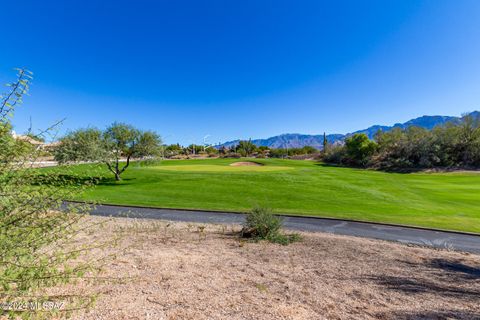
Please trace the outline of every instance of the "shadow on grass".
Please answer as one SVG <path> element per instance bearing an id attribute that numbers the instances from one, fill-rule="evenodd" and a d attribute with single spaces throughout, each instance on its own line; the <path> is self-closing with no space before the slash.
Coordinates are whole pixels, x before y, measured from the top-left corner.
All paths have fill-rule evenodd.
<path id="1" fill-rule="evenodd" d="M 423 168 L 403 168 L 385 167 L 375 168 L 369 167 L 353 166 L 341 164 L 327 163 L 319 162 L 314 165 L 323 167 L 340 168 L 359 169 L 375 171 L 383 172 L 388 173 L 409 174 L 414 173 L 449 173 L 461 171 L 474 171 L 478 172 L 480 168 L 470 167 L 461 167 L 449 168 L 445 167 Z"/>
<path id="2" fill-rule="evenodd" d="M 352 169 L 367 170 L 376 171 L 380 171 L 371 168 L 367 168 L 359 166 L 352 166 L 340 164 L 328 163 L 318 162 L 314 164 L 317 166 L 328 168 L 339 168 Z"/>
<path id="3" fill-rule="evenodd" d="M 316 166 L 327 167 L 344 168 L 348 168 L 350 167 L 339 165 L 341 164 L 335 164 L 319 162 L 316 162 L 315 164 Z"/>
<path id="4" fill-rule="evenodd" d="M 91 177 L 82 176 L 71 174 L 40 174 L 32 177 L 30 183 L 31 185 L 36 186 L 46 185 L 47 186 L 57 186 L 61 187 L 72 186 L 102 185 L 114 186 L 127 185 L 132 183 L 128 182 L 136 179 L 134 178 L 130 178 L 122 179 L 122 181 L 117 181 L 112 177 L 95 176 Z"/>
<path id="5" fill-rule="evenodd" d="M 117 181 L 113 178 L 108 177 L 110 178 L 105 178 L 99 182 L 98 183 L 97 185 L 108 186 L 124 186 L 132 184 L 133 181 L 137 179 L 135 178 L 122 178 L 122 180 L 121 181 Z"/>

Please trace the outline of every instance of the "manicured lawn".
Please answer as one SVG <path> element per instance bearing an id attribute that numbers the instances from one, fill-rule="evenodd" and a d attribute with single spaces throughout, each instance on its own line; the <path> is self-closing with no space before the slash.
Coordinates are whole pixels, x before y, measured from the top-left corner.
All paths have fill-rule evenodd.
<path id="1" fill-rule="evenodd" d="M 265 166 L 239 167 L 228 166 L 236 159 L 212 159 L 208 160 L 166 160 L 155 166 L 132 165 L 123 175 L 124 181 L 116 182 L 111 179 L 78 196 L 77 200 L 93 200 L 106 203 L 159 207 L 240 211 L 246 211 L 255 206 L 267 206 L 279 213 L 345 218 L 475 232 L 480 233 L 480 173 L 445 173 L 441 174 L 421 173 L 408 174 L 390 173 L 348 168 L 331 167 L 309 161 L 281 160 L 256 160 Z M 93 165 L 78 165 L 72 169 L 80 175 L 111 176 L 103 166 Z M 50 170 L 65 170 L 59 168 Z"/>

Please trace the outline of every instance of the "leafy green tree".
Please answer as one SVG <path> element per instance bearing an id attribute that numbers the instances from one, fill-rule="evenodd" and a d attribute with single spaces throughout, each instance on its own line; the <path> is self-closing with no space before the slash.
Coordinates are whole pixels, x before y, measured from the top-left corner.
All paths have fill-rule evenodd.
<path id="1" fill-rule="evenodd" d="M 128 168 L 132 158 L 142 158 L 156 156 L 159 154 L 161 146 L 161 139 L 157 134 L 151 131 L 145 131 L 143 132 L 133 127 L 133 126 L 121 123 L 114 123 L 103 132 L 103 146 L 105 150 L 103 161 L 105 162 L 108 168 L 114 175 L 117 181 L 121 180 L 120 175 Z M 123 158 L 126 158 L 126 163 L 122 166 L 121 162 Z"/>
<path id="2" fill-rule="evenodd" d="M 70 132 L 62 138 L 60 140 L 60 145 L 55 150 L 55 160 L 60 163 L 75 162 L 79 162 L 98 161 L 106 157 L 106 150 L 103 145 L 103 139 L 101 130 L 94 128 L 88 128 L 84 129 L 80 129 Z"/>
<path id="3" fill-rule="evenodd" d="M 373 155 L 377 148 L 377 144 L 373 141 L 368 138 L 368 136 L 362 133 L 363 134 L 355 134 L 352 136 L 347 138 L 345 141 L 346 150 L 349 157 L 353 164 L 364 166 L 368 163 L 369 157 Z"/>
<path id="4" fill-rule="evenodd" d="M 158 156 L 161 150 L 161 139 L 155 132 L 139 130 L 130 125 L 119 123 L 114 123 L 103 132 L 94 128 L 76 130 L 68 134 L 60 140 L 60 144 L 55 151 L 55 159 L 61 163 L 85 161 L 98 162 L 103 162 L 114 175 L 117 181 L 121 180 L 121 174 L 129 167 L 131 159 Z"/>

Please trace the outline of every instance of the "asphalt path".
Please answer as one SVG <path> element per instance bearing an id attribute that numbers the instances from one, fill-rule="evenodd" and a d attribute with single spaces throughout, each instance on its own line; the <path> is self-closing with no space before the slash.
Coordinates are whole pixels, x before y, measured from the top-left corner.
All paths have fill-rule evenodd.
<path id="1" fill-rule="evenodd" d="M 399 242 L 401 243 L 441 248 L 480 254 L 480 236 L 453 232 L 438 231 L 418 228 L 407 227 L 333 219 L 318 218 L 295 216 L 283 216 L 283 227 L 290 230 L 328 233 Z M 89 211 L 92 215 L 105 216 L 139 218 L 199 223 L 230 224 L 242 224 L 245 219 L 245 214 L 238 213 L 166 209 L 107 205 L 97 205 Z"/>

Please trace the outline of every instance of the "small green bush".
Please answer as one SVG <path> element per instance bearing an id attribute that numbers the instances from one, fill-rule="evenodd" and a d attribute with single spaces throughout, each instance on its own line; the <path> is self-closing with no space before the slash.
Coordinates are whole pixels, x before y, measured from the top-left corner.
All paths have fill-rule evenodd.
<path id="1" fill-rule="evenodd" d="M 154 157 L 152 158 L 147 158 L 139 160 L 134 164 L 138 167 L 144 167 L 157 166 L 161 164 L 161 160 L 158 158 Z"/>
<path id="2" fill-rule="evenodd" d="M 256 207 L 249 212 L 246 218 L 246 221 L 241 232 L 243 238 L 250 238 L 257 241 L 260 240 L 266 240 L 274 243 L 278 243 L 284 245 L 300 240 L 300 236 L 297 234 L 284 234 L 281 232 L 282 224 L 282 219 L 272 213 L 272 211 L 266 208 Z"/>
<path id="3" fill-rule="evenodd" d="M 239 153 L 230 153 L 223 155 L 222 158 L 231 158 L 238 159 L 242 157 L 243 156 Z"/>

